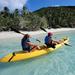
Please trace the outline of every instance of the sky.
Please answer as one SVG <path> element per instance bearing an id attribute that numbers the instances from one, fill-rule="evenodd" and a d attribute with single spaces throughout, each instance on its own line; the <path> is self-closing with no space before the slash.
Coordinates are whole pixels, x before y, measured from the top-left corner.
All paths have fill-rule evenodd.
<path id="1" fill-rule="evenodd" d="M 17 8 L 20 9 L 22 9 L 23 5 L 25 5 L 26 4 L 28 0 L 0 0 L 0 10 L 4 9 L 2 8 L 6 6 L 11 10 L 13 10 Z"/>
<path id="2" fill-rule="evenodd" d="M 0 10 L 4 9 L 2 8 L 6 6 L 11 10 L 13 10 L 17 8 L 20 9 L 22 9 L 23 6 L 26 5 L 26 7 L 29 9 L 27 10 L 34 11 L 44 7 L 57 6 L 75 6 L 75 0 L 0 0 Z"/>

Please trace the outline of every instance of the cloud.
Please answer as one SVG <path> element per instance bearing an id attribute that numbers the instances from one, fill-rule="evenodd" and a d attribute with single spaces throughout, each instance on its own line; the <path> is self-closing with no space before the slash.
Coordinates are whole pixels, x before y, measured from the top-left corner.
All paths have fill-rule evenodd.
<path id="1" fill-rule="evenodd" d="M 3 8 L 3 7 L 7 6 L 8 8 L 12 10 L 17 8 L 21 9 L 23 6 L 24 5 L 26 4 L 28 0 L 0 0 L 0 10 L 4 9 Z"/>
<path id="2" fill-rule="evenodd" d="M 61 5 L 54 5 L 55 7 L 59 7 Z"/>

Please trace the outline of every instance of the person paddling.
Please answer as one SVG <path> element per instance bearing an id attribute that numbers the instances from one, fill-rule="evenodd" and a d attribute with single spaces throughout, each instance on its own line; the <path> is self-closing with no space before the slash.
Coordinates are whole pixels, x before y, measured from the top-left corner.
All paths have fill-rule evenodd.
<path id="1" fill-rule="evenodd" d="M 35 49 L 40 49 L 40 47 L 36 45 L 35 45 L 30 41 L 30 37 L 32 37 L 28 34 L 25 34 L 21 41 L 21 43 L 23 51 L 28 52 L 29 52 Z"/>
<path id="2" fill-rule="evenodd" d="M 45 37 L 44 41 L 47 47 L 50 47 L 55 48 L 55 45 L 60 43 L 58 41 L 54 41 L 52 38 L 53 33 L 52 32 L 48 32 L 47 36 Z"/>

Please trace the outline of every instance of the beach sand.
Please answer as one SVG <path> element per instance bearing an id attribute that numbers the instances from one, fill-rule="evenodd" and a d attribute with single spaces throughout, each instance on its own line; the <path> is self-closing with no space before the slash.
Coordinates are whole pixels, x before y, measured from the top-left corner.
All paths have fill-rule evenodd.
<path id="1" fill-rule="evenodd" d="M 17 37 L 23 37 L 23 35 L 15 32 L 14 31 L 10 31 L 8 32 L 0 32 L 0 39 L 12 38 Z M 75 30 L 75 28 L 60 28 L 56 29 L 46 29 L 48 33 L 49 32 L 55 32 L 53 33 L 57 32 L 68 31 Z M 33 35 L 37 36 L 35 35 L 40 34 L 47 33 L 41 30 L 38 31 L 28 31 L 30 32 L 24 31 L 19 31 L 25 34 L 29 34 L 33 36 Z"/>

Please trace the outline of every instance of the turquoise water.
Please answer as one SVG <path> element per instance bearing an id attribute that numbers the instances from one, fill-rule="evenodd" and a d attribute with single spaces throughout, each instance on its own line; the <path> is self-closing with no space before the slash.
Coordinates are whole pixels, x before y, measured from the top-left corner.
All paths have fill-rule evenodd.
<path id="1" fill-rule="evenodd" d="M 75 31 L 69 31 L 71 32 L 66 32 L 56 33 L 53 37 L 55 38 L 53 39 L 58 39 L 64 36 L 68 36 L 70 39 L 70 45 L 72 45 L 72 47 L 64 45 L 65 46 L 53 52 L 48 54 L 49 55 L 46 55 L 39 57 L 27 60 L 20 61 L 18 62 L 4 63 L 0 63 L 0 75 L 75 75 L 75 45 L 74 47 L 75 43 Z M 20 42 L 21 38 L 9 38 L 11 39 L 0 40 L 0 58 L 9 53 L 14 51 L 21 50 Z M 46 36 L 42 34 L 36 37 L 42 41 L 43 40 L 43 36 Z M 43 43 L 44 42 L 40 43 L 43 44 Z M 3 46 L 2 44 L 3 42 Z M 34 42 L 35 44 L 35 41 Z"/>

